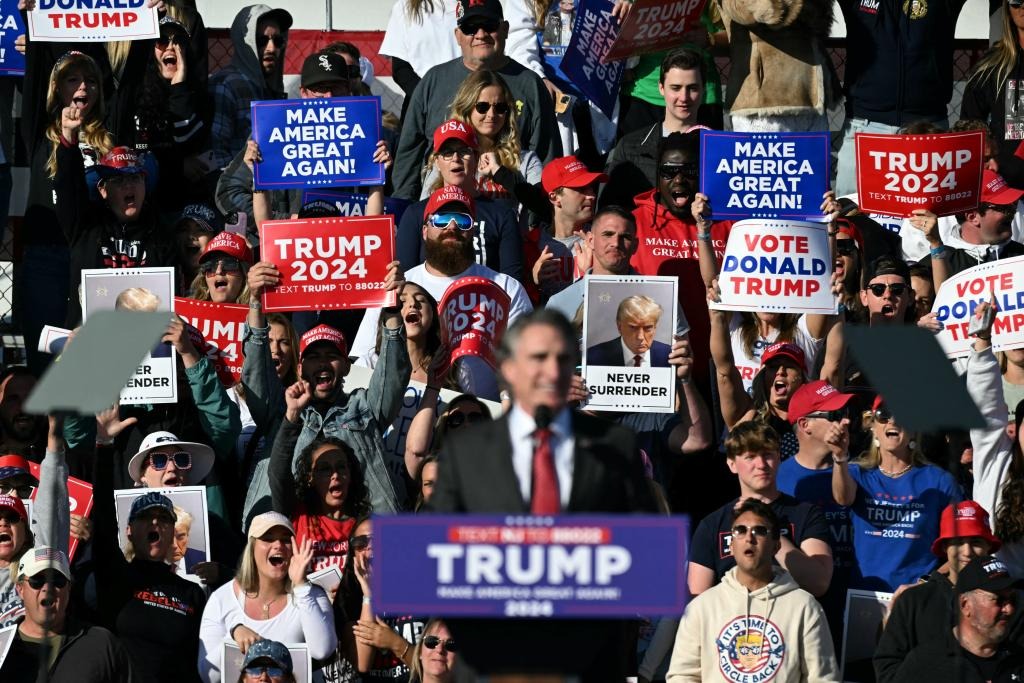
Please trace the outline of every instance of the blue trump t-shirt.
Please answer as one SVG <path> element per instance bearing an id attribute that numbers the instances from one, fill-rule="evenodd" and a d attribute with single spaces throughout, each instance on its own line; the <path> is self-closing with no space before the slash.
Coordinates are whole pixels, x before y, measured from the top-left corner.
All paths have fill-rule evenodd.
<path id="1" fill-rule="evenodd" d="M 852 463 L 848 471 L 858 487 L 851 510 L 853 526 L 853 544 L 856 560 L 850 580 L 850 588 L 891 592 L 903 584 L 913 584 L 926 575 L 935 567 L 939 559 L 931 553 L 931 545 L 939 533 L 941 512 L 947 505 L 963 500 L 962 492 L 952 475 L 935 465 L 915 466 L 902 476 L 893 478 L 885 475 L 878 468 L 864 469 Z"/>

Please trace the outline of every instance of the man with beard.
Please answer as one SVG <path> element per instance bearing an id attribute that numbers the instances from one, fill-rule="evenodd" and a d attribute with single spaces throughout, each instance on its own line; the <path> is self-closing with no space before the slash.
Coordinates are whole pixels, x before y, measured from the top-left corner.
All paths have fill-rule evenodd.
<path id="1" fill-rule="evenodd" d="M 1024 651 L 1016 644 L 1008 641 L 1010 623 L 1018 608 L 1019 595 L 1015 589 L 1019 582 L 1009 575 L 1008 567 L 996 558 L 989 555 L 975 558 L 962 569 L 956 581 L 955 625 L 946 631 L 943 638 L 925 642 L 910 652 L 891 680 L 914 682 L 925 680 L 1002 681 L 1020 680 L 1024 672 Z"/>
<path id="2" fill-rule="evenodd" d="M 0 378 L 0 427 L 2 431 L 0 446 L 0 452 L 8 454 L 18 454 L 36 462 L 40 461 L 45 447 L 46 429 L 45 417 L 29 415 L 22 410 L 24 404 L 37 382 L 35 375 L 25 367 L 14 366 L 7 369 Z"/>

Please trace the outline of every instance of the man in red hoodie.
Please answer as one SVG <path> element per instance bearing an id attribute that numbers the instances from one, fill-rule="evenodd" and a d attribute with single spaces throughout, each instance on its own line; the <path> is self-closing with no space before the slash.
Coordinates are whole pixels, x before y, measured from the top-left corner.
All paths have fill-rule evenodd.
<path id="1" fill-rule="evenodd" d="M 732 221 L 712 221 L 706 195 L 699 194 L 699 133 L 673 133 L 663 138 L 658 156 L 657 187 L 635 197 L 636 208 L 633 212 L 637 225 L 638 247 L 630 263 L 638 273 L 645 275 L 673 275 L 679 277 L 679 299 L 691 327 L 690 338 L 694 355 L 694 377 L 705 394 L 709 389 L 710 327 L 705 288 L 700 273 L 698 257 L 698 239 L 711 240 L 718 261 L 723 258 Z"/>

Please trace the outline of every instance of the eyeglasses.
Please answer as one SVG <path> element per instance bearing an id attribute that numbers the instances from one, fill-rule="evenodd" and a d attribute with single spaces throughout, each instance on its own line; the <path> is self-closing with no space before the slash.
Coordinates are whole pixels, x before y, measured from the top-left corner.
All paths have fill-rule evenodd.
<path id="1" fill-rule="evenodd" d="M 474 104 L 474 110 L 481 115 L 486 115 L 492 108 L 496 115 L 501 116 L 505 116 L 509 113 L 510 109 L 509 105 L 505 102 L 491 103 L 481 101 Z"/>
<path id="2" fill-rule="evenodd" d="M 693 163 L 688 163 L 684 164 L 661 164 L 658 169 L 659 176 L 663 179 L 670 180 L 680 175 L 687 177 L 696 177 L 699 173 L 697 164 Z"/>
<path id="3" fill-rule="evenodd" d="M 276 34 L 274 35 L 261 35 L 257 36 L 257 47 L 261 50 L 266 46 L 268 42 L 274 42 L 277 47 L 284 47 L 287 43 L 287 38 L 285 34 Z"/>
<path id="4" fill-rule="evenodd" d="M 751 526 L 741 525 L 735 525 L 731 531 L 732 535 L 741 537 L 745 536 L 749 533 L 758 538 L 764 538 L 768 536 L 770 532 L 770 528 L 765 525 L 755 525 Z"/>
<path id="5" fill-rule="evenodd" d="M 352 537 L 350 540 L 350 544 L 355 551 L 360 551 L 365 550 L 371 546 L 373 536 L 370 534 L 365 534 Z"/>
<path id="6" fill-rule="evenodd" d="M 283 668 L 275 666 L 257 665 L 252 665 L 245 668 L 244 671 L 245 675 L 251 677 L 258 677 L 265 673 L 272 678 L 283 678 L 284 674 Z"/>
<path id="7" fill-rule="evenodd" d="M 478 31 L 482 29 L 487 33 L 495 33 L 499 30 L 500 22 L 493 20 L 479 20 L 463 23 L 459 28 L 462 33 L 467 36 L 474 36 Z"/>
<path id="8" fill-rule="evenodd" d="M 199 264 L 199 268 L 203 275 L 208 277 L 217 273 L 218 264 L 224 273 L 238 273 L 242 272 L 242 265 L 240 259 L 233 257 L 218 257 L 220 258 L 211 259 L 204 261 Z"/>
<path id="9" fill-rule="evenodd" d="M 446 651 L 454 653 L 457 652 L 457 646 L 453 638 L 443 639 L 433 635 L 430 635 L 423 638 L 423 646 L 432 650 L 440 646 Z"/>
<path id="10" fill-rule="evenodd" d="M 893 296 L 900 296 L 907 290 L 907 285 L 903 283 L 892 283 L 890 284 L 878 283 L 867 285 L 867 289 L 876 297 L 880 297 L 884 296 L 887 289 L 890 291 Z"/>
<path id="11" fill-rule="evenodd" d="M 479 423 L 483 420 L 483 416 L 481 412 L 465 413 L 458 411 L 448 413 L 445 422 L 446 429 L 457 429 L 466 423 L 473 424 Z"/>
<path id="12" fill-rule="evenodd" d="M 166 469 L 169 461 L 173 460 L 176 469 L 180 471 L 192 469 L 192 461 L 190 453 L 184 451 L 180 451 L 169 455 L 162 453 L 150 453 L 148 456 L 148 463 L 155 471 L 162 471 Z"/>
<path id="13" fill-rule="evenodd" d="M 815 411 L 807 414 L 805 417 L 810 418 L 819 418 L 834 422 L 840 421 L 847 417 L 847 412 L 844 408 L 839 410 L 821 411 Z"/>
<path id="14" fill-rule="evenodd" d="M 450 224 L 454 222 L 456 228 L 462 231 L 470 231 L 473 227 L 473 218 L 468 214 L 457 212 L 445 212 L 432 214 L 429 219 L 431 227 L 440 230 L 446 229 Z"/>
<path id="15" fill-rule="evenodd" d="M 177 33 L 171 33 L 165 36 L 162 36 L 156 39 L 156 46 L 161 50 L 166 50 L 171 43 L 178 45 L 180 47 L 186 47 L 189 42 L 187 38 Z"/>
<path id="16" fill-rule="evenodd" d="M 0 494 L 13 495 L 19 498 L 30 498 L 33 487 L 31 484 L 12 485 L 6 484 L 0 484 Z"/>
<path id="17" fill-rule="evenodd" d="M 893 416 L 892 412 L 886 407 L 882 406 L 874 410 L 872 414 L 875 421 L 880 424 L 886 424 L 892 420 Z"/>
<path id="18" fill-rule="evenodd" d="M 738 648 L 739 654 L 746 656 L 749 655 L 759 655 L 761 651 L 762 647 L 761 646 L 747 645 L 743 645 Z"/>
<path id="19" fill-rule="evenodd" d="M 466 159 L 473 157 L 476 153 L 476 151 L 468 147 L 462 147 L 438 152 L 437 156 L 443 160 L 448 161 L 452 161 L 459 157 Z"/>
<path id="20" fill-rule="evenodd" d="M 23 519 L 17 512 L 12 510 L 4 510 L 0 512 L 0 519 L 12 526 Z"/>
<path id="21" fill-rule="evenodd" d="M 852 239 L 836 240 L 836 250 L 837 254 L 845 256 L 851 256 L 857 253 L 857 249 L 856 242 Z"/>
<path id="22" fill-rule="evenodd" d="M 979 206 L 979 212 L 983 213 L 990 210 L 995 211 L 1004 215 L 1013 215 L 1016 211 L 1016 206 L 1013 204 L 1002 204 L 980 203 Z"/>
<path id="23" fill-rule="evenodd" d="M 108 178 L 103 181 L 103 185 L 107 188 L 121 188 L 132 184 L 144 182 L 144 176 L 140 173 L 134 173 L 132 174 L 121 174 Z"/>
<path id="24" fill-rule="evenodd" d="M 68 580 L 63 574 L 53 571 L 48 571 L 26 578 L 26 581 L 33 590 L 41 590 L 44 585 L 50 584 L 56 589 L 62 589 L 67 586 Z"/>

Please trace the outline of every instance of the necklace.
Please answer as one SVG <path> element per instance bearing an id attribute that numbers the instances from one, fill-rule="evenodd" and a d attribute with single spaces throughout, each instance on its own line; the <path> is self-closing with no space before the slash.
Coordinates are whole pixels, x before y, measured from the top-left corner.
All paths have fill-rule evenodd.
<path id="1" fill-rule="evenodd" d="M 270 618 L 270 612 L 272 605 L 282 596 L 278 595 L 269 601 L 262 604 L 262 610 L 263 620 L 266 620 Z M 250 599 L 258 602 L 256 595 Z"/>
<path id="2" fill-rule="evenodd" d="M 913 463 L 911 463 L 906 465 L 903 469 L 896 471 L 890 471 L 883 468 L 879 465 L 879 470 L 885 475 L 891 478 L 897 478 L 902 476 L 908 472 L 913 467 Z"/>

